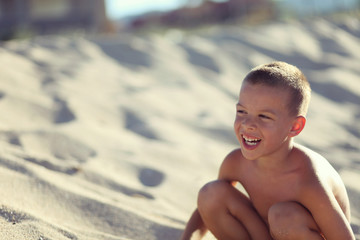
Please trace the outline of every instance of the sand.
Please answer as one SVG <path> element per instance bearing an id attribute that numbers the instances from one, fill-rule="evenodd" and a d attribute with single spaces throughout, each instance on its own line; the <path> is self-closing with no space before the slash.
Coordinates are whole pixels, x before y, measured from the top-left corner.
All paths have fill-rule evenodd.
<path id="1" fill-rule="evenodd" d="M 219 165 L 226 154 L 238 146 L 232 131 L 236 100 L 242 78 L 254 66 L 274 60 L 286 61 L 301 68 L 310 80 L 313 90 L 313 95 L 305 131 L 295 140 L 324 155 L 339 172 L 347 187 L 352 207 L 352 227 L 360 240 L 360 39 L 360 23 L 358 19 L 349 18 L 338 22 L 319 19 L 311 22 L 273 23 L 255 27 L 215 27 L 195 33 L 187 33 L 177 30 L 170 30 L 162 34 L 85 37 L 40 37 L 30 40 L 20 40 L 4 43 L 0 49 L 0 145 L 0 238 L 22 240 L 68 239 L 115 240 L 177 239 L 195 206 L 197 192 L 203 184 L 216 178 Z"/>

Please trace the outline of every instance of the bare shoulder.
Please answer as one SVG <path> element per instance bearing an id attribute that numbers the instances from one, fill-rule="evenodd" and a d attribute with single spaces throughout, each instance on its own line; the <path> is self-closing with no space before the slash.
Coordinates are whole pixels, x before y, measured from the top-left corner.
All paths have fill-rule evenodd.
<path id="1" fill-rule="evenodd" d="M 301 145 L 296 145 L 295 148 L 295 152 L 294 154 L 297 159 L 303 164 L 304 169 L 308 174 L 305 175 L 305 177 L 309 177 L 309 175 L 312 175 L 317 178 L 322 181 L 326 181 L 330 180 L 334 178 L 338 181 L 341 180 L 338 173 L 337 172 L 333 167 L 328 160 L 318 153 L 312 150 Z M 311 178 L 308 179 L 311 180 Z"/>
<path id="2" fill-rule="evenodd" d="M 318 184 L 323 187 L 328 188 L 330 191 L 335 193 L 339 187 L 343 188 L 343 183 L 339 174 L 333 167 L 328 160 L 318 153 L 310 149 L 300 145 L 296 145 L 295 149 L 296 153 L 295 152 L 296 157 L 303 163 L 304 174 L 302 179 L 304 183 L 309 183 L 305 186 L 314 186 L 314 188 Z"/>
<path id="3" fill-rule="evenodd" d="M 235 149 L 226 156 L 221 165 L 219 173 L 219 179 L 222 179 L 232 181 L 237 181 L 240 173 L 241 171 L 241 167 L 243 163 L 243 156 L 240 149 Z"/>

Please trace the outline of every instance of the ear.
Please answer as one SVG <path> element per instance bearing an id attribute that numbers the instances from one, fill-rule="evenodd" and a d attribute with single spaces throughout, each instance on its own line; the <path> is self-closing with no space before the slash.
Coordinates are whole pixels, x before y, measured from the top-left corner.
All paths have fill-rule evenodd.
<path id="1" fill-rule="evenodd" d="M 292 125 L 292 127 L 290 131 L 290 136 L 293 137 L 294 137 L 301 133 L 301 132 L 304 128 L 306 123 L 306 118 L 303 116 L 300 116 L 296 117 Z"/>

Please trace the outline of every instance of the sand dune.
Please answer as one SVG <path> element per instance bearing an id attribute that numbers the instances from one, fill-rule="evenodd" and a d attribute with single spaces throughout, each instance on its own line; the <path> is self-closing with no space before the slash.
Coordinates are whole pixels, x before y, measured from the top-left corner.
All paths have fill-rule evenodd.
<path id="1" fill-rule="evenodd" d="M 215 28 L 193 34 L 170 30 L 164 34 L 105 36 L 88 38 L 41 37 L 32 40 L 12 41 L 2 45 L 0 52 L 0 110 L 2 114 L 0 121 L 0 239 L 61 239 L 140 239 L 177 239 L 195 206 L 197 192 L 204 183 L 215 178 L 222 158 L 237 145 L 232 129 L 234 106 L 242 78 L 254 66 L 274 60 L 286 61 L 301 68 L 310 80 L 314 92 L 306 128 L 297 141 L 323 154 L 340 173 L 348 189 L 352 206 L 352 227 L 360 240 L 360 68 L 360 21 L 350 18 L 337 23 L 320 19 L 312 22 L 274 23 L 251 28 L 239 27 Z"/>

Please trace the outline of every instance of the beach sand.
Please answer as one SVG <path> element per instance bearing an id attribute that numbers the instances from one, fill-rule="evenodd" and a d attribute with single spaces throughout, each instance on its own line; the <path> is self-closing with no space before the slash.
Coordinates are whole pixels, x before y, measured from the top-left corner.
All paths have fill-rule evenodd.
<path id="1" fill-rule="evenodd" d="M 227 153 L 238 146 L 232 128 L 238 91 L 243 77 L 254 66 L 276 60 L 286 61 L 299 67 L 309 79 L 313 92 L 306 128 L 296 140 L 325 156 L 339 172 L 346 185 L 351 200 L 353 229 L 360 240 L 360 32 L 359 19 L 348 18 L 337 22 L 320 19 L 309 22 L 271 23 L 255 27 L 216 27 L 194 33 L 172 30 L 159 34 L 82 37 L 40 37 L 30 40 L 20 40 L 4 43 L 0 49 L 0 145 L 0 238 L 21 240 L 76 239 L 107 240 L 123 239 L 144 240 L 150 239 L 170 240 L 177 239 L 195 207 L 197 192 L 203 184 L 216 178 L 219 165 Z"/>

